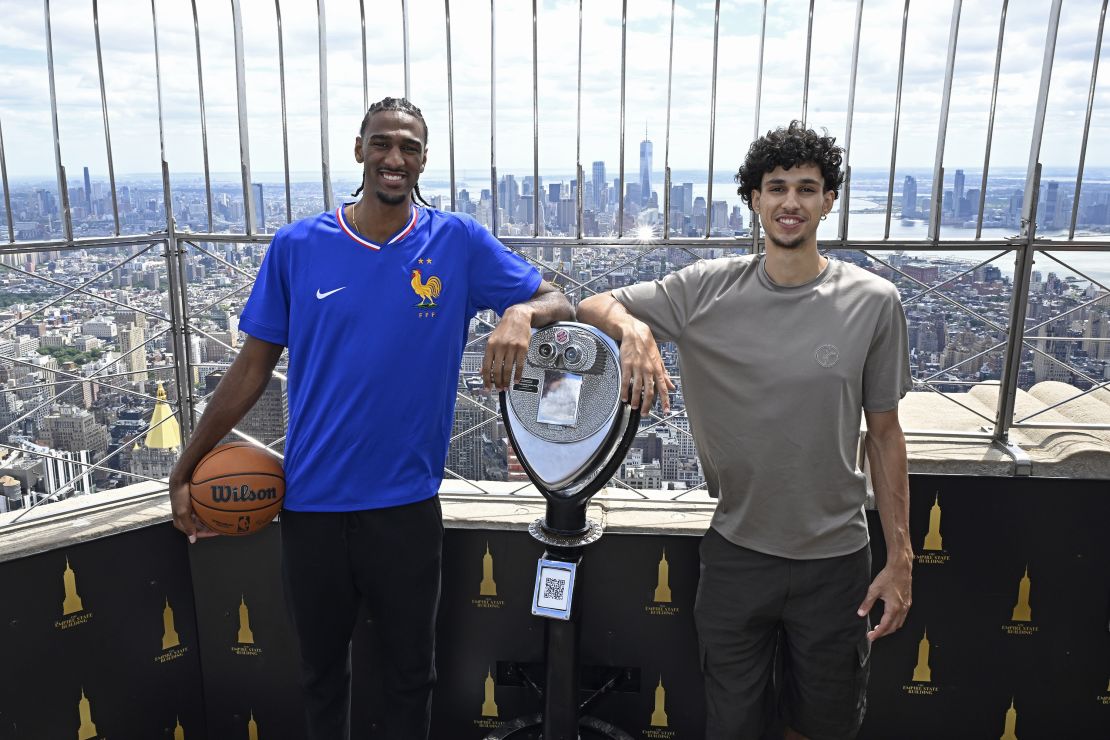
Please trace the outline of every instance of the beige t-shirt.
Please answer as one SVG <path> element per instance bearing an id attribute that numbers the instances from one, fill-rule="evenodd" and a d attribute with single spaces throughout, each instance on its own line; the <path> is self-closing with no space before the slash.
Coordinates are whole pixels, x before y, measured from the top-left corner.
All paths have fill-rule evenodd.
<path id="1" fill-rule="evenodd" d="M 730 542 L 765 553 L 799 559 L 831 557 L 855 552 L 869 542 L 864 511 L 866 484 L 856 459 L 862 409 L 876 412 L 891 411 L 911 388 L 905 317 L 895 285 L 850 263 L 832 260 L 818 277 L 802 286 L 782 287 L 772 282 L 759 255 L 701 261 L 656 281 L 614 290 L 613 295 L 635 316 L 649 325 L 658 340 L 677 343 L 686 410 L 710 491 L 720 495 L 712 526 Z"/>

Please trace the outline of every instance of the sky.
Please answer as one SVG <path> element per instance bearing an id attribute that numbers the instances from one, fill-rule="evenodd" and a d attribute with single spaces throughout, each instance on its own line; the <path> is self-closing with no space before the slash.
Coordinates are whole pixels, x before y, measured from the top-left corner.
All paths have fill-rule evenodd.
<path id="1" fill-rule="evenodd" d="M 676 1 L 668 148 L 668 46 L 672 7 L 670 0 L 628 0 L 624 137 L 626 178 L 636 178 L 639 144 L 645 131 L 654 144 L 654 170 L 707 170 L 712 122 L 715 173 L 734 172 L 755 134 L 802 116 L 809 0 L 768 0 L 759 121 L 755 120 L 762 1 L 721 0 L 714 121 L 712 110 L 714 2 Z M 897 169 L 932 168 L 936 156 L 946 58 L 954 8 L 961 7 L 953 89 L 944 153 L 945 170 L 982 168 L 1002 0 L 864 0 L 850 162 L 858 168 L 890 166 L 903 10 L 909 8 L 897 152 Z M 200 173 L 203 167 L 196 49 L 191 4 L 186 0 L 100 1 L 99 26 L 116 178 L 161 170 L 156 63 L 160 66 L 166 158 L 173 174 Z M 499 172 L 531 173 L 534 153 L 532 3 L 518 0 L 450 0 L 456 170 L 460 179 L 488 180 L 491 160 L 491 3 L 495 29 L 496 160 Z M 0 0 L 0 121 L 9 178 L 53 177 L 54 168 L 43 3 Z M 106 179 L 107 163 L 91 0 L 49 0 L 62 160 L 72 180 L 88 165 L 94 179 Z M 537 70 L 538 147 L 541 173 L 572 174 L 578 145 L 578 1 L 538 1 Z M 592 161 L 605 160 L 608 180 L 617 178 L 621 137 L 621 1 L 582 0 L 581 161 L 589 179 Z M 1025 167 L 1028 163 L 1050 1 L 1009 0 L 990 167 Z M 1064 0 L 1041 152 L 1045 167 L 1074 169 L 1078 162 L 1102 0 Z M 319 34 L 315 1 L 280 0 L 290 164 L 296 179 L 318 179 L 321 167 Z M 256 180 L 283 169 L 276 2 L 241 0 L 250 167 Z M 360 0 L 325 0 L 328 148 L 333 179 L 356 179 L 352 143 L 364 110 Z M 196 0 L 210 169 L 238 180 L 240 156 L 231 0 Z M 857 0 L 815 0 L 807 122 L 845 141 Z M 408 0 L 411 97 L 424 111 L 430 131 L 428 173 L 445 173 L 449 166 L 447 44 L 444 0 Z M 402 0 L 364 0 L 368 99 L 404 93 Z M 1087 159 L 1087 169 L 1110 166 L 1110 61 L 1101 56 Z M 151 9 L 157 13 L 157 59 Z"/>

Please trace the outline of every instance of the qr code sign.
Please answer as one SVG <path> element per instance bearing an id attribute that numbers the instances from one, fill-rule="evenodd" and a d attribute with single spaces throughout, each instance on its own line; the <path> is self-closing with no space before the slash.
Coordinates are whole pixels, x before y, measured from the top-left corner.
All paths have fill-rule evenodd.
<path id="1" fill-rule="evenodd" d="M 565 593 L 566 581 L 559 578 L 549 578 L 545 578 L 543 598 L 547 600 L 562 601 Z"/>

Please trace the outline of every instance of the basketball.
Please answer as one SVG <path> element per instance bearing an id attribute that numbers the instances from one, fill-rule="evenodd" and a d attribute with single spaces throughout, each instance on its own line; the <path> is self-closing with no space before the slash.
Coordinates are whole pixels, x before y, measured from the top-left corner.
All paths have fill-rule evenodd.
<path id="1" fill-rule="evenodd" d="M 197 518 L 214 532 L 229 535 L 243 535 L 255 532 L 267 525 L 281 509 L 285 490 L 285 481 L 280 459 L 258 446 L 244 442 L 233 442 L 216 447 L 201 459 L 193 471 L 189 485 L 191 502 Z"/>

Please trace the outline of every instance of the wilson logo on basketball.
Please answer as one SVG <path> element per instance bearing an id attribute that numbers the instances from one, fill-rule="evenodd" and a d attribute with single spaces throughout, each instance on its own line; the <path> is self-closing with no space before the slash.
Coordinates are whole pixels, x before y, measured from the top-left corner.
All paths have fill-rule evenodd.
<path id="1" fill-rule="evenodd" d="M 278 493 L 276 487 L 254 489 L 245 484 L 240 486 L 216 485 L 211 485 L 211 497 L 214 502 L 241 502 L 261 500 L 270 500 L 278 498 Z"/>
<path id="2" fill-rule="evenodd" d="M 230 535 L 243 535 L 253 533 L 266 526 L 280 512 L 285 492 L 285 482 L 280 460 L 264 448 L 243 442 L 233 442 L 215 448 L 202 458 L 194 470 L 189 483 L 190 500 L 197 519 L 214 532 Z"/>

